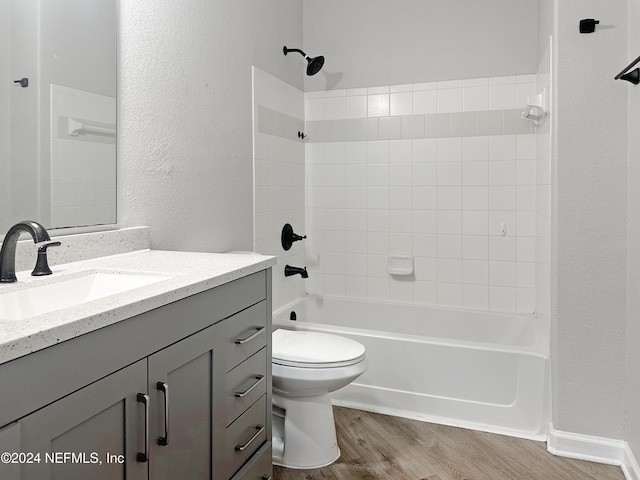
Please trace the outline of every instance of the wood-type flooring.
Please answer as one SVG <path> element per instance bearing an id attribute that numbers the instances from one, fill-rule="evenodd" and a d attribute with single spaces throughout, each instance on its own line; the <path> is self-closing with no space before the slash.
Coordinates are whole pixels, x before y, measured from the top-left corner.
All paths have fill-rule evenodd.
<path id="1" fill-rule="evenodd" d="M 334 407 L 338 441 L 342 455 L 333 465 L 313 470 L 299 470 L 274 467 L 273 480 L 524 480 L 625 480 L 621 468 L 555 456 L 547 452 L 545 443 L 377 414 L 353 409 Z"/>

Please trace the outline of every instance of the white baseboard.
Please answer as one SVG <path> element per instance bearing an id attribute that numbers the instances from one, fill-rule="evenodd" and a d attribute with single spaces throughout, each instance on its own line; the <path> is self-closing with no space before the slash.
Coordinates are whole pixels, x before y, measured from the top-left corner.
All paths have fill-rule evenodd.
<path id="1" fill-rule="evenodd" d="M 640 467 L 633 454 L 627 442 L 625 442 L 625 446 L 623 454 L 623 459 L 621 467 L 625 476 L 626 480 L 640 480 Z"/>
<path id="2" fill-rule="evenodd" d="M 640 480 L 640 468 L 629 446 L 626 441 L 561 431 L 555 429 L 550 425 L 547 443 L 547 450 L 554 455 L 612 465 L 620 466 L 627 480 Z"/>

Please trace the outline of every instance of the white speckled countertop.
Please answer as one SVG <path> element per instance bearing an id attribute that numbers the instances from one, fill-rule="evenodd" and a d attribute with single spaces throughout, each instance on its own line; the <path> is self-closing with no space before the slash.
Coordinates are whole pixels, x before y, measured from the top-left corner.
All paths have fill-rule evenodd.
<path id="1" fill-rule="evenodd" d="M 31 277 L 29 271 L 17 273 L 18 283 L 0 286 L 0 295 L 28 287 L 28 285 L 54 283 L 63 276 L 90 270 L 129 273 L 139 273 L 164 275 L 172 278 L 121 293 L 101 298 L 75 306 L 32 317 L 24 320 L 12 320 L 0 319 L 0 364 L 148 311 L 265 269 L 276 264 L 276 258 L 257 254 L 224 254 L 141 250 L 135 252 L 52 266 L 53 274 L 45 277 Z"/>

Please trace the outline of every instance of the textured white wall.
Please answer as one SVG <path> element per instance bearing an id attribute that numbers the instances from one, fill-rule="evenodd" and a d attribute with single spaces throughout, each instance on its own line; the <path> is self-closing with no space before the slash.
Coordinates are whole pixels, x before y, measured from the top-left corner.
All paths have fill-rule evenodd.
<path id="1" fill-rule="evenodd" d="M 537 67 L 537 32 L 538 2 L 533 0 L 460 0 L 453 2 L 446 0 L 348 0 L 304 0 L 304 49 L 309 56 L 325 55 L 325 67 L 313 77 L 305 77 L 305 91 L 412 83 L 533 73 Z"/>
<path id="2" fill-rule="evenodd" d="M 119 181 L 118 216 L 122 226 L 147 225 L 151 227 L 153 248 L 201 251 L 224 251 L 234 249 L 251 249 L 253 241 L 253 203 L 251 65 L 255 65 L 297 87 L 303 87 L 299 65 L 282 54 L 282 45 L 302 43 L 302 4 L 294 0 L 279 0 L 266 2 L 193 0 L 189 2 L 158 2 L 151 0 L 121 0 L 121 52 L 119 78 Z"/>
<path id="3" fill-rule="evenodd" d="M 559 430 L 615 438 L 624 438 L 625 331 L 627 184 L 627 84 L 613 80 L 613 76 L 627 63 L 627 2 L 602 2 L 595 0 L 585 0 L 580 2 L 557 1 L 556 58 L 555 63 L 557 109 L 554 113 L 556 129 L 555 185 L 553 190 L 555 209 L 552 227 L 552 412 L 554 427 Z M 583 18 L 597 18 L 602 22 L 596 33 L 589 35 L 578 34 L 578 21 Z"/>
<path id="4" fill-rule="evenodd" d="M 640 162 L 640 137 L 638 133 L 640 129 L 640 88 L 627 83 L 617 88 L 628 89 L 629 123 L 629 164 L 628 187 L 628 270 L 627 351 L 627 431 L 626 438 L 633 452 L 636 459 L 640 458 L 640 294 L 640 226 Z M 629 5 L 629 42 L 628 59 L 633 59 L 640 55 L 640 27 L 640 0 L 630 0 Z M 625 66 L 621 65 L 620 70 Z"/>

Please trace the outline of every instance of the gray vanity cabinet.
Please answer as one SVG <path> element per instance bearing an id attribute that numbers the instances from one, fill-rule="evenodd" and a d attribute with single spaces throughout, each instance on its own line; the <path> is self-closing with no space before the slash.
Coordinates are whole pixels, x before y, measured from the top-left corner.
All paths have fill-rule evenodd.
<path id="1" fill-rule="evenodd" d="M 137 402 L 137 393 L 146 391 L 146 361 L 142 360 L 108 376 L 20 420 L 23 453 L 40 455 L 30 463 L 22 463 L 20 479 L 25 480 L 47 480 L 59 479 L 74 480 L 93 479 L 97 480 L 138 479 L 147 479 L 147 467 L 145 463 L 127 461 L 123 459 L 135 459 L 138 453 L 144 451 L 144 440 L 140 432 L 144 432 L 144 404 Z M 66 453 L 80 454 L 75 459 L 64 457 Z"/>
<path id="2" fill-rule="evenodd" d="M 40 454 L 40 463 L 0 466 L 1 480 L 88 480 L 139 479 L 166 480 L 181 479 L 250 480 L 271 478 L 271 348 L 270 344 L 271 324 L 270 269 L 234 281 L 13 361 L 0 366 L 0 382 L 5 388 L 0 396 L 0 446 L 8 451 Z M 6 392 L 22 392 L 21 397 L 11 396 Z M 77 455 L 71 459 L 65 453 Z"/>
<path id="3" fill-rule="evenodd" d="M 199 480 L 211 479 L 212 448 L 213 393 L 217 384 L 215 366 L 220 360 L 216 346 L 216 334 L 220 331 L 218 325 L 214 325 L 153 355 L 148 358 L 149 383 L 148 388 L 151 404 L 156 407 L 152 410 L 150 433 L 152 441 L 149 462 L 150 479 L 159 480 L 170 480 L 180 478 Z"/>

